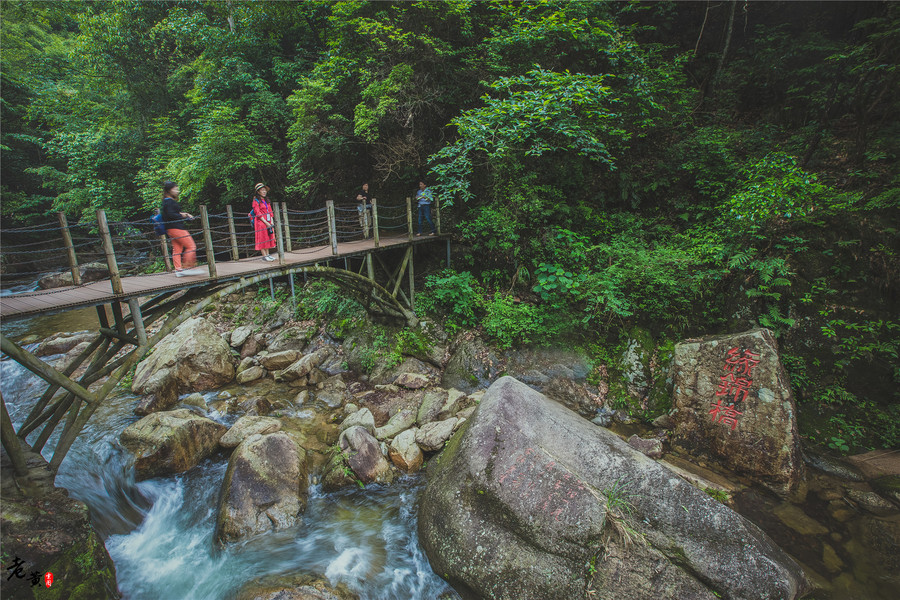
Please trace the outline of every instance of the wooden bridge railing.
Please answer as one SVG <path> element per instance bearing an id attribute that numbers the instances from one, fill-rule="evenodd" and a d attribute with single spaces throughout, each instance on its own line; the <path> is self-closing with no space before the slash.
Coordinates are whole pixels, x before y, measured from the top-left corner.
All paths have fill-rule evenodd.
<path id="1" fill-rule="evenodd" d="M 97 256 L 96 248 L 101 246 L 114 295 L 122 295 L 121 270 L 125 255 L 117 255 L 116 250 L 146 245 L 153 228 L 153 221 L 108 221 L 106 211 L 99 209 L 96 213 L 96 225 L 89 223 L 69 224 L 64 213 L 58 213 L 58 227 L 37 226 L 1 230 L 7 272 L 6 285 L 11 278 L 31 275 L 40 276 L 53 269 L 49 264 L 58 265 L 59 256 L 65 256 L 74 286 L 82 285 L 81 265 L 88 263 L 78 254 Z M 329 200 L 324 208 L 307 211 L 292 210 L 284 203 L 273 203 L 275 218 L 277 251 L 280 263 L 284 264 L 285 252 L 301 253 L 307 249 L 330 246 L 334 255 L 338 254 L 338 243 L 362 239 L 373 239 L 375 247 L 379 247 L 381 236 L 405 233 L 413 239 L 417 213 L 409 197 L 404 204 L 385 204 L 373 199 L 370 206 L 340 206 Z M 235 260 L 256 254 L 253 225 L 250 219 L 236 218 L 234 208 L 229 204 L 221 214 L 210 213 L 204 204 L 199 209 L 200 235 L 195 237 L 198 253 L 205 254 L 210 277 L 216 278 L 216 261 Z M 160 254 L 167 272 L 173 269 L 166 236 L 159 236 L 159 247 L 149 246 L 151 254 Z M 435 201 L 433 219 L 439 234 L 441 230 L 439 204 Z M 17 264 L 32 264 L 35 268 L 24 272 L 15 270 Z M 47 242 L 58 236 L 62 244 L 51 248 Z M 28 261 L 15 261 L 15 254 L 28 254 Z M 19 244 L 10 241 L 21 237 L 30 240 Z M 44 237 L 42 242 L 31 241 L 36 237 Z"/>

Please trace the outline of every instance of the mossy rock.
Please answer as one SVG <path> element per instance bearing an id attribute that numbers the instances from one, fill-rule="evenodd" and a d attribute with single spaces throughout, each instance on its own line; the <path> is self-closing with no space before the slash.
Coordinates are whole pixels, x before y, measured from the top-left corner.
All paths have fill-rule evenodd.
<path id="1" fill-rule="evenodd" d="M 89 600 L 119 598 L 116 581 L 114 565 L 101 539 L 91 526 L 86 505 L 70 497 L 61 488 L 51 488 L 41 495 L 33 497 L 24 497 L 17 493 L 10 481 L 14 477 L 4 469 L 2 517 L 4 565 L 18 557 L 23 563 L 24 578 L 2 578 L 0 594 L 3 598 L 24 598 Z M 45 588 L 42 580 L 46 572 L 54 573 L 53 587 Z M 38 573 L 39 584 L 31 586 L 32 573 Z"/>

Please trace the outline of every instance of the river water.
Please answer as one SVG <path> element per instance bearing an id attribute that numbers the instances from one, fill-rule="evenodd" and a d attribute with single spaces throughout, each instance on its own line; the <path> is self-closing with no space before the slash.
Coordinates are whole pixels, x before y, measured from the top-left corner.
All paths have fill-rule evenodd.
<path id="1" fill-rule="evenodd" d="M 103 538 L 115 565 L 119 590 L 129 600 L 189 599 L 208 600 L 228 598 L 248 582 L 265 576 L 308 575 L 326 579 L 333 587 L 342 583 L 365 600 L 460 598 L 433 570 L 419 545 L 416 525 L 417 501 L 425 480 L 420 475 L 403 477 L 389 486 L 373 485 L 326 494 L 313 484 L 302 524 L 290 530 L 264 535 L 221 551 L 213 542 L 219 490 L 227 465 L 227 457 L 221 453 L 183 474 L 137 482 L 127 453 L 117 442 L 123 429 L 138 419 L 132 412 L 136 397 L 121 388 L 112 394 L 91 419 L 62 464 L 55 483 L 89 506 L 94 527 Z M 17 429 L 44 388 L 43 382 L 6 357 L 0 361 L 0 389 Z M 3 324 L 3 334 L 15 339 L 31 333 L 44 337 L 61 330 L 72 331 L 96 325 L 96 312 L 92 309 L 75 315 L 67 312 L 65 321 L 50 317 Z M 212 410 L 207 416 L 230 426 L 236 417 L 224 417 Z M 49 461 L 56 441 L 54 437 L 42 452 Z"/>
<path id="2" fill-rule="evenodd" d="M 267 576 L 308 575 L 327 580 L 333 586 L 344 584 L 363 599 L 404 600 L 427 600 L 460 598 L 433 570 L 420 548 L 416 531 L 417 502 L 425 481 L 422 476 L 404 477 L 389 486 L 373 485 L 326 494 L 316 485 L 311 486 L 308 507 L 298 528 L 262 536 L 225 550 L 217 550 L 213 541 L 219 489 L 227 464 L 227 456 L 218 454 L 185 473 L 136 483 L 127 455 L 117 441 L 123 429 L 138 419 L 132 412 L 137 397 L 119 388 L 98 409 L 63 462 L 56 483 L 89 506 L 93 522 L 115 564 L 119 589 L 126 600 L 227 599 L 248 582 Z M 781 547 L 831 581 L 814 578 L 823 588 L 812 597 L 830 600 L 887 600 L 899 597 L 897 573 L 884 573 L 875 566 L 873 554 L 857 534 L 866 517 L 863 512 L 845 523 L 829 519 L 822 507 L 810 502 L 801 510 L 828 525 L 823 533 L 800 535 L 775 513 L 786 507 L 749 491 L 739 498 L 740 512 L 762 527 Z M 0 389 L 17 429 L 46 384 L 6 357 L 0 361 Z M 4 335 L 16 341 L 33 333 L 42 339 L 60 331 L 97 330 L 96 310 L 86 309 L 58 315 L 2 324 Z M 306 408 L 295 417 L 308 420 L 311 428 L 321 416 Z M 229 426 L 237 419 L 210 411 L 207 416 Z M 42 453 L 49 460 L 56 440 L 52 438 Z M 840 554 L 836 567 L 825 559 Z"/>

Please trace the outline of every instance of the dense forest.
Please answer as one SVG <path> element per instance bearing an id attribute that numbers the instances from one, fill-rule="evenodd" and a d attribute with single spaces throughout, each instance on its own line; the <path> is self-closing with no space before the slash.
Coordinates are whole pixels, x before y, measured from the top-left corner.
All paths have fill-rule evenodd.
<path id="1" fill-rule="evenodd" d="M 161 1 L 37 2 L 2 0 L 2 226 L 46 222 L 58 210 L 87 223 L 101 207 L 114 218 L 145 216 L 160 200 L 160 182 L 179 181 L 185 206 L 247 204 L 257 180 L 271 185 L 274 199 L 302 209 L 351 200 L 353 189 L 369 180 L 378 199 L 409 197 L 420 178 L 432 185 L 456 243 L 455 270 L 428 271 L 421 309 L 442 315 L 448 332 L 476 328 L 500 347 L 574 339 L 599 359 L 612 357 L 628 332 L 646 331 L 661 348 L 684 337 L 745 329 L 750 321 L 776 331 L 803 417 L 801 427 L 808 440 L 842 451 L 900 446 L 900 323 L 897 319 L 900 210 L 900 4 L 892 2 L 575 2 L 562 1 L 324 2 Z"/>

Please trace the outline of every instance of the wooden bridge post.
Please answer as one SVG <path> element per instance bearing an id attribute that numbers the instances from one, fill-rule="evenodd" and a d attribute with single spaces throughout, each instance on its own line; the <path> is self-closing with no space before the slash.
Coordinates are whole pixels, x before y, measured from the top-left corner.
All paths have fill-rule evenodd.
<path id="1" fill-rule="evenodd" d="M 226 209 L 232 254 L 232 259 L 235 261 L 239 260 L 239 256 L 236 233 L 233 214 L 233 210 L 231 205 L 227 205 Z"/>
<path id="2" fill-rule="evenodd" d="M 134 328 L 133 331 L 140 347 L 146 346 L 148 342 L 146 331 L 144 326 L 143 317 L 139 302 L 137 298 L 133 298 L 128 301 L 130 310 L 132 323 Z"/>
<path id="3" fill-rule="evenodd" d="M 282 203 L 274 203 L 274 208 L 273 213 L 274 213 L 277 251 L 280 265 L 285 265 L 284 244 L 280 210 Z"/>
<path id="4" fill-rule="evenodd" d="M 370 225 L 368 208 L 363 200 L 363 202 L 361 205 L 361 210 L 359 214 L 359 219 L 362 230 L 363 235 L 363 239 L 369 239 L 369 233 Z"/>
<path id="5" fill-rule="evenodd" d="M 409 287 L 410 291 L 409 298 L 410 310 L 414 310 L 414 298 L 415 294 L 414 289 L 414 258 L 413 247 L 410 247 L 410 258 L 408 267 L 409 281 Z"/>
<path id="6" fill-rule="evenodd" d="M 66 248 L 69 263 L 73 279 L 74 285 L 81 285 L 81 278 L 73 243 L 67 222 L 66 215 L 61 210 L 58 214 L 59 221 Z"/>
<path id="7" fill-rule="evenodd" d="M 377 201 L 374 197 L 371 204 L 372 208 L 373 227 L 374 243 L 374 247 L 378 248 L 380 242 L 378 224 Z"/>
<path id="8" fill-rule="evenodd" d="M 112 243 L 112 239 L 104 209 L 98 209 L 96 214 L 103 247 L 107 260 L 108 267 L 110 272 L 111 285 L 114 294 L 119 295 L 124 294 L 121 279 L 119 273 Z"/>
<path id="9" fill-rule="evenodd" d="M 413 222 L 412 217 L 411 198 L 407 196 L 406 201 L 407 216 L 408 226 L 408 236 L 410 241 L 414 240 L 413 239 Z"/>
<path id="10" fill-rule="evenodd" d="M 171 272 L 173 268 L 169 254 L 166 235 L 161 235 L 159 239 L 166 269 L 167 272 Z"/>
<path id="11" fill-rule="evenodd" d="M 437 234 L 440 235 L 441 233 L 440 206 L 439 208 L 440 203 L 438 198 L 436 196 L 434 199 L 435 218 L 434 221 Z"/>
<path id="12" fill-rule="evenodd" d="M 334 203 L 332 200 L 327 200 L 326 203 L 328 222 L 329 235 L 333 256 L 338 254 L 337 242 L 336 221 Z"/>
<path id="13" fill-rule="evenodd" d="M 200 205 L 202 223 L 209 273 L 210 278 L 216 278 L 217 276 L 214 253 L 207 209 L 206 205 Z"/>
<path id="14" fill-rule="evenodd" d="M 287 205 L 286 201 L 281 203 L 283 217 L 284 243 L 286 252 L 292 252 L 292 245 L 291 238 L 290 225 Z"/>

